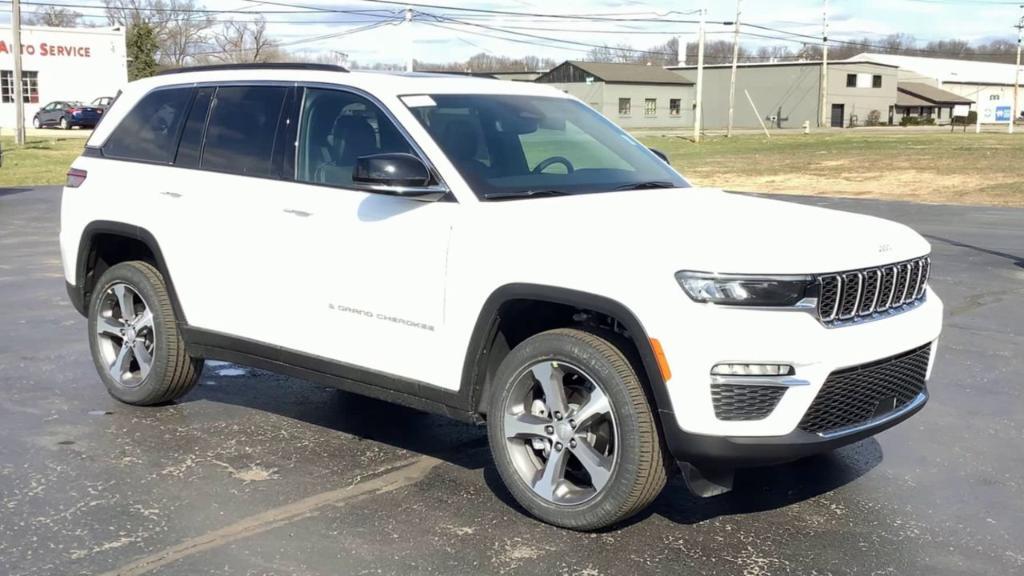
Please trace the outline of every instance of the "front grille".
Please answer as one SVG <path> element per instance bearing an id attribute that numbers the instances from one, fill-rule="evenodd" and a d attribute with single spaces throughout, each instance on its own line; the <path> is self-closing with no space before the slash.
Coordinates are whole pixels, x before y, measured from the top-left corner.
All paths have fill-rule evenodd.
<path id="1" fill-rule="evenodd" d="M 711 385 L 712 398 L 716 417 L 720 420 L 727 421 L 740 421 L 761 420 L 770 415 L 785 392 L 787 387 L 779 386 L 740 385 L 715 383 Z"/>
<path id="2" fill-rule="evenodd" d="M 836 371 L 830 374 L 810 407 L 799 424 L 801 430 L 814 433 L 826 433 L 856 425 L 898 410 L 913 401 L 925 388 L 925 380 L 932 346 L 928 344 L 903 354 L 868 364 Z"/>
<path id="3" fill-rule="evenodd" d="M 818 278 L 818 302 L 817 311 L 820 320 L 827 325 L 836 325 L 888 311 L 893 311 L 919 302 L 925 295 L 930 267 L 929 257 L 925 257 L 886 266 L 823 275 Z"/>

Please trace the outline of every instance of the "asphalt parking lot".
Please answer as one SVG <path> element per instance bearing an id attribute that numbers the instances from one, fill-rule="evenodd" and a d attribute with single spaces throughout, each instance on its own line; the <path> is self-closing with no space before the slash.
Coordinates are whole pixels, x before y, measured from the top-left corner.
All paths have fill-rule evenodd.
<path id="1" fill-rule="evenodd" d="M 598 534 L 572 533 L 535 522 L 512 503 L 490 462 L 484 430 L 242 366 L 209 362 L 199 387 L 175 405 L 138 409 L 112 401 L 96 376 L 88 353 L 85 322 L 66 301 L 57 248 L 59 188 L 0 189 L 0 574 L 512 574 L 996 574 L 1024 574 L 1024 210 L 802 198 L 796 200 L 889 217 L 915 227 L 933 242 L 933 286 L 946 302 L 946 324 L 927 408 L 903 425 L 832 454 L 778 467 L 742 471 L 731 494 L 704 500 L 692 497 L 676 477 L 651 509 L 624 526 Z"/>

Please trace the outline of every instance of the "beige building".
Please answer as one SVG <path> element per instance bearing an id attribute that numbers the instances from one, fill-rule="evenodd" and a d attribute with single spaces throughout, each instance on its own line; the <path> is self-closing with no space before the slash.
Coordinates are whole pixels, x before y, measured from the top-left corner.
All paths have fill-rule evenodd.
<path id="1" fill-rule="evenodd" d="M 567 61 L 537 78 L 536 82 L 550 84 L 582 100 L 624 128 L 677 128 L 692 127 L 695 90 L 693 82 L 679 75 L 659 67 L 629 64 Z"/>
<path id="2" fill-rule="evenodd" d="M 899 79 L 901 83 L 908 82 L 927 84 L 975 102 L 971 109 L 979 112 L 982 123 L 1009 123 L 1011 117 L 1021 118 L 1024 108 L 1024 97 L 1022 97 L 1017 112 L 1013 111 L 1013 97 L 1015 77 L 1015 66 L 1011 64 L 950 59 L 867 53 L 855 57 L 860 60 L 867 60 L 899 67 Z"/>
<path id="3" fill-rule="evenodd" d="M 815 62 L 748 63 L 738 65 L 737 75 L 734 128 L 760 128 L 759 117 L 771 128 L 800 128 L 806 122 L 812 127 L 819 127 L 821 118 L 821 61 Z M 828 63 L 828 92 L 826 102 L 826 127 L 844 127 L 887 124 L 894 120 L 897 98 L 897 68 L 891 65 L 862 61 L 839 61 Z M 704 66 L 703 125 L 707 130 L 725 129 L 728 125 L 731 64 Z M 678 66 L 667 68 L 689 80 L 696 78 L 696 66 Z"/>

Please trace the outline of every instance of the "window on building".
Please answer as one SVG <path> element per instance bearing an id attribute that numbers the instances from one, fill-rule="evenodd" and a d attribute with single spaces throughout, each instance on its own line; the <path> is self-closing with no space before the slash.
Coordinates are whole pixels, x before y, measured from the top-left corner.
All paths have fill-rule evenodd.
<path id="1" fill-rule="evenodd" d="M 38 72 L 34 71 L 22 71 L 23 103 L 39 103 L 38 80 Z M 13 103 L 15 99 L 14 73 L 10 70 L 4 70 L 0 72 L 0 97 L 3 103 Z"/>
<path id="2" fill-rule="evenodd" d="M 857 86 L 857 74 L 847 74 L 846 81 L 846 87 L 853 88 Z"/>
<path id="3" fill-rule="evenodd" d="M 670 99 L 670 115 L 675 116 L 680 115 L 681 111 L 681 99 Z"/>
<path id="4" fill-rule="evenodd" d="M 631 114 L 631 98 L 619 98 L 618 105 L 618 112 L 620 116 L 627 116 Z"/>
<path id="5" fill-rule="evenodd" d="M 109 137 L 103 147 L 104 155 L 112 157 L 153 162 L 170 163 L 174 157 L 180 127 L 192 96 L 192 88 L 174 88 L 154 91 L 142 98 Z"/>
<path id="6" fill-rule="evenodd" d="M 253 176 L 267 176 L 271 173 L 273 150 L 282 107 L 288 88 L 275 86 L 236 86 L 218 88 L 209 116 L 201 163 L 202 168 Z"/>
<path id="7" fill-rule="evenodd" d="M 653 98 L 645 99 L 645 116 L 650 117 L 656 116 L 657 112 L 657 100 Z"/>
<path id="8" fill-rule="evenodd" d="M 873 75 L 872 80 L 872 87 L 875 88 L 882 88 L 882 76 L 880 75 Z"/>
<path id="9" fill-rule="evenodd" d="M 357 159 L 362 156 L 380 153 L 413 153 L 412 147 L 394 124 L 376 105 L 359 95 L 338 90 L 309 88 L 306 92 L 305 102 L 299 129 L 300 139 L 296 180 L 343 187 L 353 186 L 352 174 Z M 482 134 L 478 117 L 463 110 L 436 120 L 429 128 L 438 141 L 451 143 L 458 156 L 450 159 L 461 166 L 466 163 L 486 168 L 489 158 L 480 156 L 479 151 Z"/>

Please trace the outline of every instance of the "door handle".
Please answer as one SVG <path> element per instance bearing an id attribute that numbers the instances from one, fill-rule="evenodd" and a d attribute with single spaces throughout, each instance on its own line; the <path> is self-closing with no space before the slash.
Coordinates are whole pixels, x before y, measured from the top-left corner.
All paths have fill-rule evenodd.
<path id="1" fill-rule="evenodd" d="M 312 213 L 300 210 L 294 209 L 284 209 L 283 212 L 302 218 L 306 218 L 312 215 Z"/>
<path id="2" fill-rule="evenodd" d="M 176 192 L 164 191 L 159 194 L 172 198 L 181 198 L 182 194 Z"/>

